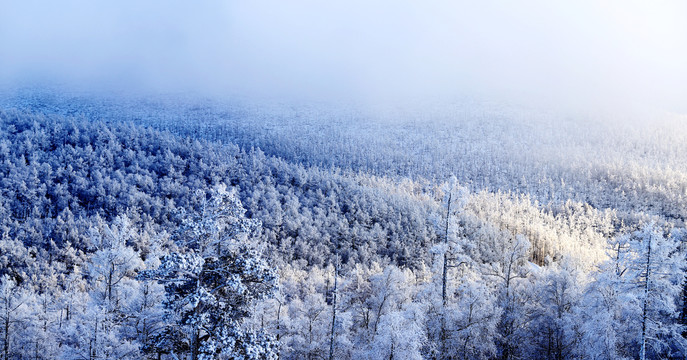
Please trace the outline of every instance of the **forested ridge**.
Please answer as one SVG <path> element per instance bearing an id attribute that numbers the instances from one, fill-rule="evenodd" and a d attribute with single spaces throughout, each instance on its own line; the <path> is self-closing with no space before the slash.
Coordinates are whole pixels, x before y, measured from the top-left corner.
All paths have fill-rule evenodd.
<path id="1" fill-rule="evenodd" d="M 687 135 L 684 115 L 653 113 L 636 115 L 640 119 L 614 115 L 579 115 L 579 119 L 548 112 L 465 99 L 449 106 L 430 103 L 408 108 L 390 107 L 374 110 L 355 104 L 286 103 L 243 99 L 224 100 L 176 94 L 143 97 L 85 93 L 74 91 L 28 87 L 0 97 L 0 102 L 4 107 L 114 122 L 128 122 L 170 131 L 177 135 L 237 145 L 244 149 L 259 148 L 269 156 L 275 156 L 293 163 L 324 168 L 336 167 L 402 181 L 406 179 L 439 183 L 453 175 L 472 191 L 490 190 L 526 194 L 541 204 L 559 204 L 570 200 L 588 204 L 596 208 L 616 210 L 624 217 L 642 212 L 672 219 L 679 224 L 686 218 L 687 165 Z"/>
<path id="2" fill-rule="evenodd" d="M 386 139 L 361 150 L 370 156 L 362 158 L 354 142 L 341 152 L 326 138 L 314 143 L 260 135 L 260 129 L 232 128 L 231 122 L 175 124 L 174 119 L 134 119 L 123 109 L 127 123 L 92 114 L 113 114 L 97 105 L 91 114 L 84 110 L 56 116 L 54 110 L 3 110 L 0 114 L 0 327 L 3 359 L 205 358 L 328 359 L 575 359 L 670 358 L 685 357 L 683 282 L 686 232 L 683 227 L 684 171 L 672 165 L 676 156 L 654 165 L 640 162 L 613 170 L 625 158 L 614 152 L 586 167 L 581 159 L 568 162 L 553 159 L 543 174 L 521 150 L 510 162 L 504 153 L 489 154 L 477 146 L 449 168 L 423 171 L 418 159 L 428 158 L 427 167 L 448 156 L 430 145 L 426 153 L 405 160 L 371 151 L 384 148 Z M 658 144 L 645 157 L 654 159 L 674 150 Z M 333 154 L 342 156 L 329 161 L 321 160 Z M 422 149 L 422 142 L 407 147 Z"/>

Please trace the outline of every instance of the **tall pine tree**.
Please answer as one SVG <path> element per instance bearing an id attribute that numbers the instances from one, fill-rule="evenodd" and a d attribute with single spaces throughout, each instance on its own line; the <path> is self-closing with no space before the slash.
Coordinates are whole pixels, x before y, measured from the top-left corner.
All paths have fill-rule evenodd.
<path id="1" fill-rule="evenodd" d="M 248 241 L 248 236 L 259 226 L 258 222 L 248 219 L 244 215 L 245 211 L 235 193 L 219 185 L 207 195 L 199 190 L 199 210 L 183 215 L 183 222 L 176 236 L 177 251 L 164 256 L 158 269 L 144 273 L 142 277 L 158 280 L 165 285 L 167 296 L 166 302 L 172 324 L 160 335 L 160 343 L 172 347 L 172 351 L 187 355 L 192 359 L 276 359 L 277 343 L 267 334 L 247 330 L 242 327 L 242 321 L 249 313 L 249 306 L 254 299 L 271 295 L 276 287 L 277 279 L 275 272 L 259 254 L 255 246 Z"/>

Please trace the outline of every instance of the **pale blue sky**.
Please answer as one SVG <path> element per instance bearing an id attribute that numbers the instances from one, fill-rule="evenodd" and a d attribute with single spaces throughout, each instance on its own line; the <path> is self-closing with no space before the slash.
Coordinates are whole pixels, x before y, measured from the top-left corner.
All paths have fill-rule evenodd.
<path id="1" fill-rule="evenodd" d="M 172 1 L 0 0 L 0 76 L 5 79 L 23 79 L 27 76 L 96 85 L 106 83 L 157 90 L 201 89 L 213 92 L 311 98 L 345 98 L 381 101 L 464 96 L 575 108 L 612 107 L 647 105 L 673 110 L 684 110 L 683 99 L 687 99 L 687 6 L 681 1 L 554 1 L 536 0 L 514 1 L 414 1 L 332 0 Z"/>

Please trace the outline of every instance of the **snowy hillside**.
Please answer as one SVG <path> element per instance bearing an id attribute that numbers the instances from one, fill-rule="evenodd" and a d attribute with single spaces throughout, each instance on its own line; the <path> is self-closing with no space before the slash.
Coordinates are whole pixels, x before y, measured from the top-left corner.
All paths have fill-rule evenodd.
<path id="1" fill-rule="evenodd" d="M 681 327 L 684 229 L 678 201 L 684 194 L 663 185 L 668 175 L 619 177 L 613 191 L 592 176 L 597 167 L 613 165 L 612 155 L 564 170 L 563 159 L 550 159 L 551 169 L 529 156 L 513 159 L 505 169 L 477 170 L 484 158 L 509 142 L 496 143 L 485 153 L 463 155 L 464 169 L 474 169 L 468 180 L 431 181 L 423 176 L 384 175 L 382 163 L 393 169 L 398 159 L 385 157 L 384 149 L 399 130 L 411 150 L 427 141 L 428 164 L 451 137 L 441 123 L 423 130 L 447 135 L 439 140 L 406 128 L 379 128 L 368 139 L 360 136 L 347 152 L 341 148 L 352 135 L 334 135 L 339 123 L 291 138 L 264 130 L 271 117 L 258 117 L 253 126 L 220 135 L 239 122 L 217 118 L 214 123 L 180 122 L 187 112 L 115 104 L 84 106 L 84 100 L 65 102 L 88 110 L 87 115 L 62 118 L 60 104 L 47 101 L 38 114 L 35 99 L 23 106 L 34 111 L 8 110 L 1 113 L 0 166 L 3 285 L 8 355 L 20 357 L 38 351 L 53 357 L 87 356 L 137 358 L 202 353 L 232 354 L 257 352 L 268 358 L 326 358 L 333 344 L 334 358 L 438 357 L 490 358 L 506 352 L 535 359 L 544 352 L 565 358 L 636 353 L 644 320 L 649 321 L 653 354 L 671 354 L 682 345 Z M 499 137 L 517 140 L 506 131 L 473 138 L 478 145 L 460 142 L 451 151 L 482 145 Z M 542 183 L 535 174 L 509 183 L 509 171 L 558 174 Z M 133 114 L 132 108 L 164 114 L 159 121 Z M 178 278 L 201 276 L 209 282 L 189 287 Z M 499 119 L 466 124 L 491 129 L 499 126 Z M 363 155 L 375 168 L 344 162 Z M 232 271 L 215 279 L 215 266 L 230 266 Z M 617 199 L 624 185 L 635 189 L 629 197 Z M 309 120 L 296 116 L 291 128 L 306 126 Z M 677 153 L 653 168 L 669 168 Z M 202 296 L 213 288 L 222 289 L 222 295 Z M 648 158 L 668 150 L 658 144 Z M 307 144 L 318 136 L 324 137 L 317 148 Z M 203 109 L 213 119 L 216 104 Z M 510 123 L 514 131 L 523 131 L 525 124 Z M 616 199 L 601 207 L 589 202 Z M 653 289 L 645 296 L 647 273 Z M 577 190 L 598 187 L 597 195 Z M 635 153 L 625 153 L 622 159 L 635 159 Z M 206 141 L 210 133 L 222 143 Z M 366 125 L 351 123 L 351 131 Z M 335 157 L 330 163 L 314 160 Z M 179 135 L 153 129 L 166 128 Z M 602 154 L 604 146 L 590 150 Z M 500 163 L 496 154 L 491 165 Z"/>
<path id="2" fill-rule="evenodd" d="M 147 1 L 27 0 L 0 3 L 0 360 L 634 360 L 687 359 L 687 2 L 676 0 L 648 1 L 596 0 L 371 1 L 367 0 Z"/>

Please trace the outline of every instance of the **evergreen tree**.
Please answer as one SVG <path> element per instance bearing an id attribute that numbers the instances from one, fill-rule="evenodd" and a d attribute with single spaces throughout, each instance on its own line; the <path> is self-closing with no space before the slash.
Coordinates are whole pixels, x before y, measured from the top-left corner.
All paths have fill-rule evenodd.
<path id="1" fill-rule="evenodd" d="M 243 208 L 234 191 L 227 191 L 224 186 L 217 186 L 207 196 L 203 191 L 198 192 L 199 210 L 184 215 L 183 224 L 176 236 L 178 250 L 163 257 L 158 269 L 142 273 L 144 278 L 157 280 L 164 284 L 167 294 L 166 302 L 169 312 L 170 328 L 166 329 L 167 343 L 173 346 L 172 351 L 186 354 L 192 359 L 275 359 L 277 344 L 268 334 L 247 330 L 242 327 L 242 320 L 250 314 L 249 306 L 253 300 L 271 295 L 275 288 L 277 279 L 273 270 L 259 254 L 254 245 L 248 242 L 247 235 L 253 232 L 259 224 L 245 217 Z"/>

